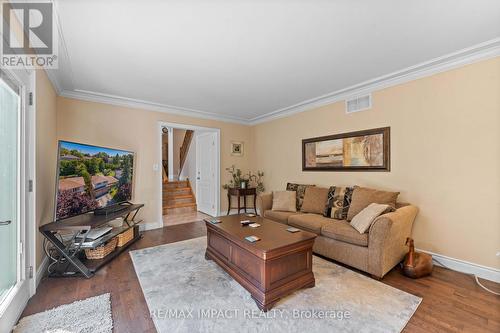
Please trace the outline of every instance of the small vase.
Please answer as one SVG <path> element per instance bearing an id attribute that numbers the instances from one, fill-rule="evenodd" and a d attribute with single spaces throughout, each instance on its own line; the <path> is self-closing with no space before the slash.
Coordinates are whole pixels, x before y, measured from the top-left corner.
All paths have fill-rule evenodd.
<path id="1" fill-rule="evenodd" d="M 246 189 L 246 183 L 247 182 L 243 181 L 241 182 L 240 183 L 240 188 L 242 189 Z"/>

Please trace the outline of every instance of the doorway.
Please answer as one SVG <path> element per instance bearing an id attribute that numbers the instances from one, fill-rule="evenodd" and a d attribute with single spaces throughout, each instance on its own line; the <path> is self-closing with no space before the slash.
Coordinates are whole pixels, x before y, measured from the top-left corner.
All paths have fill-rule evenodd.
<path id="1" fill-rule="evenodd" d="M 34 72 L 22 70 L 9 71 L 0 69 L 0 140 L 1 144 L 0 149 L 0 261 L 2 265 L 0 272 L 0 331 L 9 331 L 16 322 L 28 300 L 34 294 L 36 286 L 33 269 L 35 254 L 34 191 L 33 187 L 34 173 L 34 112 L 32 104 L 32 93 L 34 85 Z"/>
<path id="2" fill-rule="evenodd" d="M 207 217 L 219 215 L 220 181 L 220 154 L 219 150 L 220 130 L 215 128 L 210 128 L 181 124 L 160 122 L 161 136 L 161 159 L 162 163 L 161 178 L 161 195 L 162 201 L 161 210 L 163 226 L 199 221 Z"/>

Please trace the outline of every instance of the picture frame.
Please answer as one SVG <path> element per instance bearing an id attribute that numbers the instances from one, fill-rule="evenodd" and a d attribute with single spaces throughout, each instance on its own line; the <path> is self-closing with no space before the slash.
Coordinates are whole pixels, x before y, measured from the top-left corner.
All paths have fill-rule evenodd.
<path id="1" fill-rule="evenodd" d="M 243 156 L 244 150 L 244 143 L 240 141 L 232 141 L 231 144 L 231 155 L 234 156 Z"/>
<path id="2" fill-rule="evenodd" d="M 338 134 L 307 139 L 302 140 L 302 171 L 390 171 L 390 127 L 381 127 L 372 129 Z"/>

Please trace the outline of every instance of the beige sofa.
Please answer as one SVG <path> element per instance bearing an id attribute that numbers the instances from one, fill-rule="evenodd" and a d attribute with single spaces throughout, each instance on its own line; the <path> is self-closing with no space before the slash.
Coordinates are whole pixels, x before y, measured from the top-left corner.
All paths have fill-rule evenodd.
<path id="1" fill-rule="evenodd" d="M 268 219 L 318 234 L 313 248 L 314 252 L 371 274 L 375 278 L 381 278 L 403 259 L 408 250 L 405 244 L 406 238 L 411 236 L 412 226 L 418 210 L 414 205 L 398 203 L 395 211 L 379 216 L 373 223 L 367 233 L 361 234 L 346 221 L 329 218 L 322 215 L 308 213 L 275 211 L 271 210 L 273 201 L 272 193 L 266 193 L 258 196 L 257 201 L 257 207 L 261 215 Z"/>

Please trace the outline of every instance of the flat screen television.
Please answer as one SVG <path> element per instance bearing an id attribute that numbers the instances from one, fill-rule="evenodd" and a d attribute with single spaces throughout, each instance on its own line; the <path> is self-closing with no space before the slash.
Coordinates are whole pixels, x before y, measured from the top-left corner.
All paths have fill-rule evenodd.
<path id="1" fill-rule="evenodd" d="M 59 141 L 57 170 L 56 208 L 55 217 L 59 220 L 118 204 L 131 200 L 132 195 L 134 156 L 133 152 L 66 141 Z"/>

